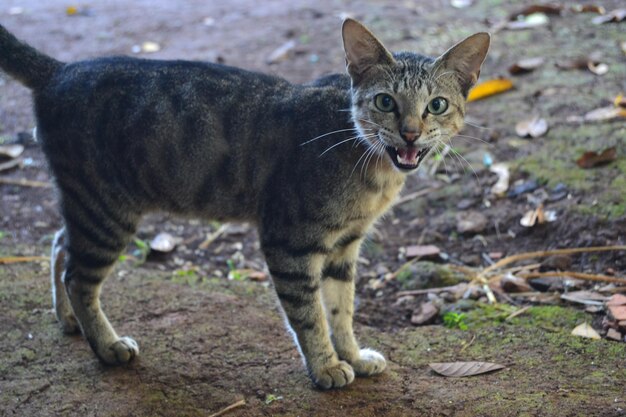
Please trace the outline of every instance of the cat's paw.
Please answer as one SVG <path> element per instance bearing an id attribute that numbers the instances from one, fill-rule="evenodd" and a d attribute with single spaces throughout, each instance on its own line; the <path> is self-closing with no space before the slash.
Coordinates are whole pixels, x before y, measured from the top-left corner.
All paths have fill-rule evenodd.
<path id="1" fill-rule="evenodd" d="M 354 372 L 351 366 L 346 361 L 340 361 L 335 364 L 327 367 L 318 372 L 314 372 L 313 378 L 316 385 L 322 389 L 340 388 L 349 384 L 354 380 Z"/>
<path id="2" fill-rule="evenodd" d="M 121 337 L 109 346 L 107 350 L 104 354 L 100 355 L 102 360 L 109 365 L 124 365 L 131 361 L 139 352 L 138 344 L 131 337 Z"/>
<path id="3" fill-rule="evenodd" d="M 381 354 L 371 349 L 361 349 L 359 353 L 359 359 L 352 361 L 351 364 L 357 376 L 368 376 L 378 374 L 384 371 L 386 367 L 386 360 Z"/>

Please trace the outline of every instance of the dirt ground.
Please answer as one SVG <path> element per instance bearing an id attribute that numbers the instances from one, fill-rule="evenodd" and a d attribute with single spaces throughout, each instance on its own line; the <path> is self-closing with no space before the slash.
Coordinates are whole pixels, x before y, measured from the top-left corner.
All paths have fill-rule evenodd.
<path id="1" fill-rule="evenodd" d="M 427 296 L 398 298 L 398 291 L 450 283 L 420 282 L 416 271 L 399 279 L 384 279 L 404 265 L 407 246 L 434 244 L 445 254 L 438 261 L 469 267 L 484 267 L 493 259 L 522 252 L 560 248 L 626 244 L 626 126 L 623 119 L 585 124 L 571 118 L 609 104 L 618 93 L 626 93 L 626 59 L 618 43 L 625 40 L 623 23 L 591 25 L 594 14 L 572 12 L 569 7 L 543 27 L 518 31 L 493 29 L 499 22 L 531 1 L 475 0 L 469 8 L 456 9 L 447 0 L 390 2 L 319 0 L 313 4 L 301 0 L 233 1 L 227 5 L 197 0 L 181 2 L 154 1 L 73 3 L 64 1 L 8 0 L 0 4 L 0 22 L 21 38 L 56 58 L 68 61 L 104 55 L 135 55 L 148 58 L 209 60 L 283 76 L 293 82 L 305 82 L 328 73 L 344 71 L 340 34 L 341 18 L 350 15 L 366 23 L 390 49 L 437 54 L 469 34 L 487 29 L 493 32 L 493 44 L 480 78 L 511 77 L 516 85 L 511 92 L 468 104 L 468 126 L 452 144 L 463 158 L 449 156 L 441 163 L 434 162 L 409 179 L 404 195 L 409 196 L 382 221 L 364 249 L 357 292 L 357 332 L 362 343 L 381 350 L 389 360 L 389 370 L 377 378 L 358 379 L 344 391 L 319 392 L 311 385 L 284 325 L 269 283 L 240 276 L 239 270 L 265 270 L 254 230 L 247 225 L 223 226 L 213 222 L 175 219 L 164 213 L 148 216 L 139 231 L 138 238 L 105 286 L 102 304 L 119 332 L 136 337 L 142 354 L 126 369 L 102 367 L 81 337 L 62 336 L 50 307 L 47 260 L 0 266 L 0 416 L 208 416 L 242 399 L 247 402 L 227 416 L 615 416 L 626 411 L 626 343 L 570 337 L 572 327 L 586 321 L 602 331 L 603 311 L 593 315 L 553 297 L 540 297 L 527 312 L 511 320 L 503 319 L 530 301 L 511 295 L 495 308 L 479 300 L 444 300 L 449 311 L 467 311 L 469 330 L 445 328 L 439 315 L 432 325 L 415 327 L 409 319 Z M 53 232 L 60 226 L 53 189 L 0 184 L 0 256 L 46 256 Z M 40 148 L 27 139 L 34 125 L 28 91 L 0 73 L 0 142 L 23 141 L 27 146 L 20 169 L 0 172 L 0 178 L 50 182 Z M 570 271 L 626 276 L 625 251 L 572 255 Z M 443 378 L 428 369 L 429 362 L 492 361 L 508 366 L 503 371 L 469 378 Z M 498 177 L 485 167 L 486 154 L 494 161 L 510 165 L 512 185 L 536 183 L 532 191 L 499 198 L 488 192 Z M 143 245 L 161 231 L 182 239 L 175 252 L 140 263 Z M 516 137 L 514 124 L 532 115 L 542 115 L 551 127 L 545 136 L 529 140 Z M 587 150 L 599 151 L 615 146 L 618 158 L 610 164 L 586 171 L 574 163 Z M 601 77 L 587 70 L 563 70 L 556 65 L 592 53 L 610 69 Z M 520 226 L 520 218 L 540 200 L 556 214 L 556 221 L 529 228 Z M 510 77 L 506 69 L 520 58 L 543 56 L 547 63 L 530 74 Z M 475 233 L 457 231 L 459 213 L 480 212 L 488 222 Z M 282 61 L 267 63 L 273 51 L 292 40 L 296 44 Z M 155 53 L 133 52 L 145 42 L 156 42 L 161 48 Z M 612 10 L 622 3 L 617 0 L 591 2 Z M 222 233 L 205 249 L 200 244 L 219 229 Z M 66 7 L 75 5 L 79 12 L 69 17 Z M 581 289 L 597 289 L 600 285 L 578 284 Z"/>

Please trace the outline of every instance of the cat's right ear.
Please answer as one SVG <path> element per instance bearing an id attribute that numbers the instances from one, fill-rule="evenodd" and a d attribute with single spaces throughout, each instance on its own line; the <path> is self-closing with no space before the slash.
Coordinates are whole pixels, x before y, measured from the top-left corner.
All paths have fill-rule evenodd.
<path id="1" fill-rule="evenodd" d="M 383 64 L 389 65 L 394 63 L 393 56 L 371 32 L 364 26 L 355 20 L 349 18 L 343 21 L 342 32 L 343 43 L 346 56 L 346 67 L 348 72 L 354 83 L 358 83 L 369 69 L 376 65 Z"/>

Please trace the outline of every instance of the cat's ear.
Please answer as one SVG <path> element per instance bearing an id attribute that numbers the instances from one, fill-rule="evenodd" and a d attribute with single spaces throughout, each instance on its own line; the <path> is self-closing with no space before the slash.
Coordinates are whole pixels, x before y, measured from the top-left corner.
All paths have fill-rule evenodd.
<path id="1" fill-rule="evenodd" d="M 349 18 L 343 21 L 342 32 L 343 43 L 346 56 L 346 66 L 349 74 L 354 82 L 360 81 L 365 73 L 372 67 L 376 65 L 383 64 L 389 65 L 394 63 L 393 56 L 371 32 L 364 26 L 355 20 Z"/>
<path id="2" fill-rule="evenodd" d="M 484 61 L 490 45 L 490 35 L 484 31 L 470 36 L 452 47 L 436 60 L 438 63 L 442 63 L 441 68 L 447 71 L 453 70 L 458 74 L 464 94 L 477 82 L 480 72 L 481 66 Z"/>

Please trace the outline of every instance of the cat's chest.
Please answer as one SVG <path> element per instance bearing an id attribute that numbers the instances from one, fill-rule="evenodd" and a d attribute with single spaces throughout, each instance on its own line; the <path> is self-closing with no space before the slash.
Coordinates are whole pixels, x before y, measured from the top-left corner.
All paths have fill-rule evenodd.
<path id="1" fill-rule="evenodd" d="M 358 192 L 358 197 L 355 201 L 353 207 L 349 208 L 351 217 L 363 220 L 363 226 L 367 227 L 387 211 L 393 205 L 404 185 L 404 175 L 393 172 L 389 174 L 382 174 L 372 177 L 364 182 Z"/>

